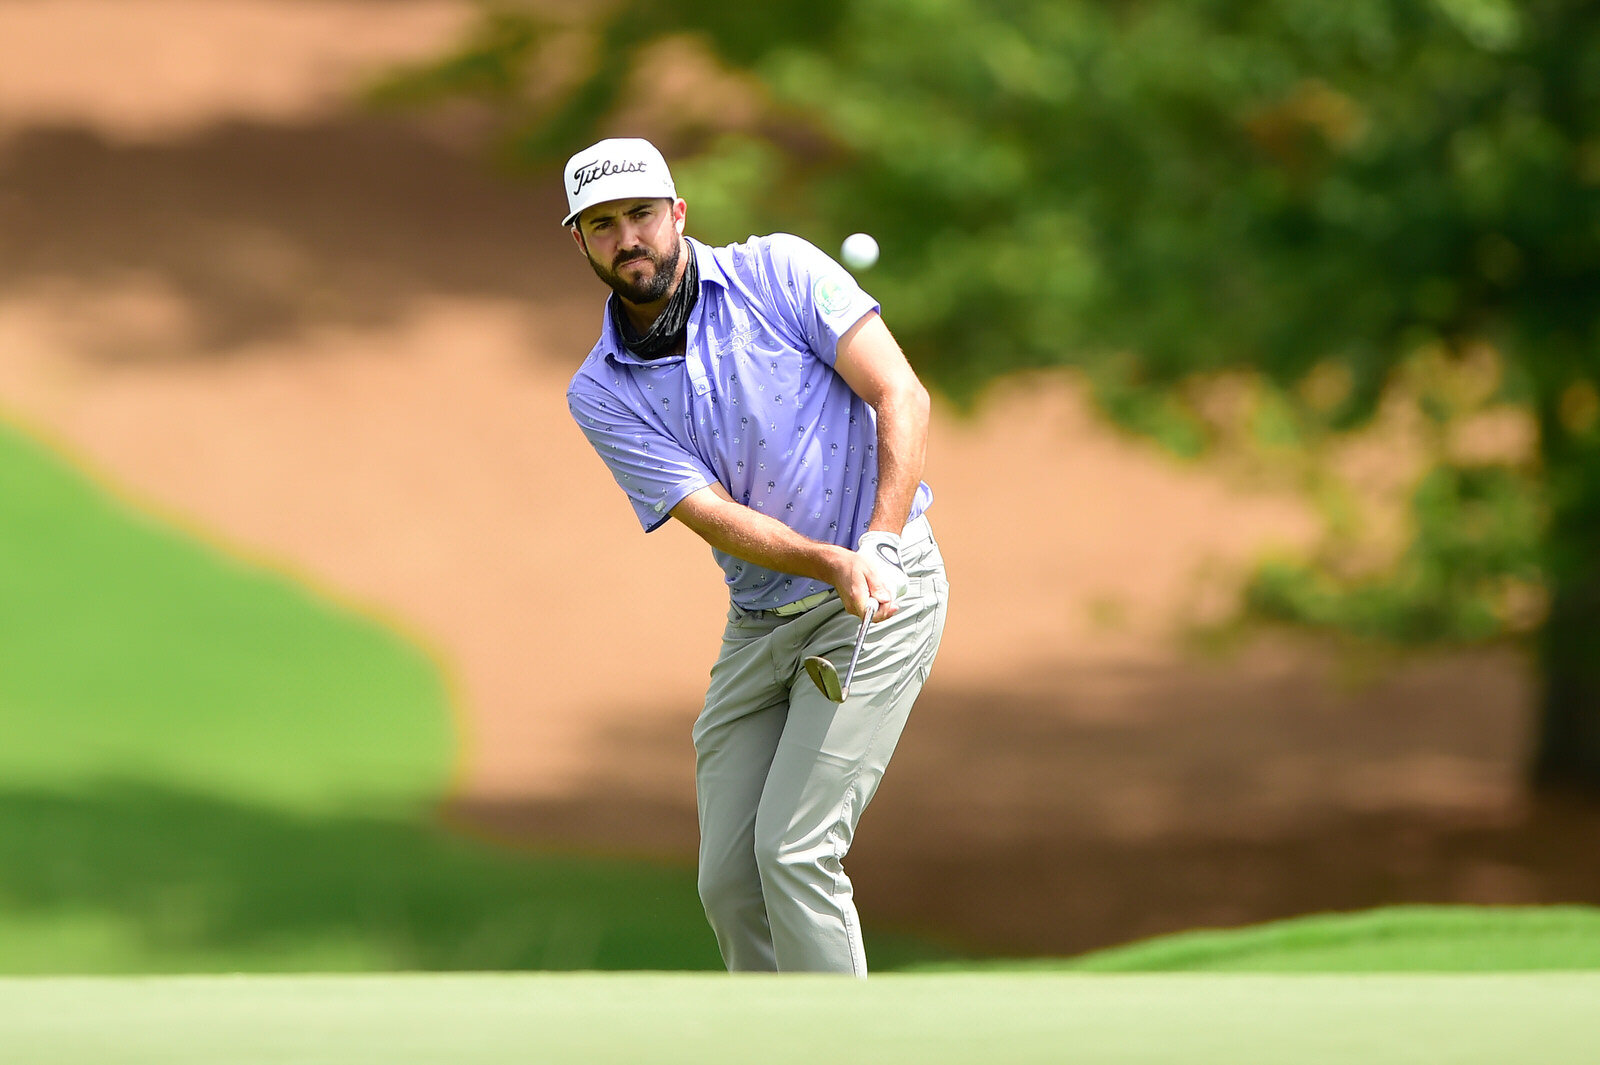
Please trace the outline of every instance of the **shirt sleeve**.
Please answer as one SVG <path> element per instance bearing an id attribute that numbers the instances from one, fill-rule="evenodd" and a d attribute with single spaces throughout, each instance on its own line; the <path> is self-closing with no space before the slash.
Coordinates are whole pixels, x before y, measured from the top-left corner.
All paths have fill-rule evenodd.
<path id="1" fill-rule="evenodd" d="M 584 388 L 575 383 L 567 394 L 569 409 L 577 424 L 631 502 L 637 517 L 647 534 L 667 522 L 672 509 L 687 496 L 716 480 L 703 461 L 599 388 Z"/>
<path id="2" fill-rule="evenodd" d="M 830 366 L 834 365 L 839 339 L 869 313 L 879 309 L 879 303 L 863 290 L 847 270 L 815 245 L 795 235 L 777 233 L 766 238 L 763 256 L 770 281 L 773 301 L 815 354 Z"/>

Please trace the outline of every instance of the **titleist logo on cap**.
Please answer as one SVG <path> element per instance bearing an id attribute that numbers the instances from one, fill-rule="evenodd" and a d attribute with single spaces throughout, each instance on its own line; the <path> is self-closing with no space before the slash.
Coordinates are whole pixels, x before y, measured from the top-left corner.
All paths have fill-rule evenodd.
<path id="1" fill-rule="evenodd" d="M 573 178 L 576 182 L 571 195 L 576 196 L 590 183 L 601 178 L 616 174 L 643 173 L 649 170 L 649 162 L 645 160 L 604 160 L 576 169 L 573 173 Z"/>
<path id="2" fill-rule="evenodd" d="M 610 138 L 599 142 L 570 157 L 566 162 L 568 212 L 562 224 L 571 226 L 583 210 L 599 202 L 637 198 L 676 198 L 676 192 L 667 163 L 653 144 L 641 138 Z"/>

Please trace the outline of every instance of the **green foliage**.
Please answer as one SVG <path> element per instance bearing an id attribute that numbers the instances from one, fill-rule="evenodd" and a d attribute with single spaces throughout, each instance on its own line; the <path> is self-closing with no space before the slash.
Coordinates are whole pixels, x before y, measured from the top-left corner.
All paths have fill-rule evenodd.
<path id="1" fill-rule="evenodd" d="M 539 35 L 535 24 L 510 12 L 490 10 L 455 54 L 433 68 L 417 72 L 406 78 L 386 80 L 374 86 L 372 100 L 380 105 L 401 106 L 429 101 L 451 93 L 507 102 L 518 97 L 523 87 L 524 70 L 532 60 Z"/>
<path id="2" fill-rule="evenodd" d="M 573 24 L 502 4 L 458 55 L 392 82 L 433 98 L 481 91 L 480 69 L 522 69 L 526 92 L 507 114 L 505 135 L 548 181 L 550 168 L 627 106 L 623 77 L 657 41 L 689 38 L 708 47 L 715 62 L 758 78 L 766 121 L 708 132 L 699 107 L 644 131 L 675 151 L 697 231 L 712 239 L 737 239 L 758 228 L 790 228 L 829 246 L 854 228 L 873 231 L 885 251 L 869 282 L 920 368 L 954 397 L 975 397 L 992 377 L 1017 369 L 1073 363 L 1119 379 L 1108 410 L 1122 422 L 1193 449 L 1192 433 L 1174 432 L 1168 387 L 1196 373 L 1243 366 L 1290 385 L 1331 360 L 1349 377 L 1343 399 L 1323 420 L 1348 425 L 1370 413 L 1395 363 L 1423 341 L 1489 338 L 1511 345 L 1518 360 L 1544 357 L 1536 339 L 1556 324 L 1587 346 L 1581 361 L 1595 371 L 1596 292 L 1600 274 L 1600 26 L 1583 0 L 1546 0 L 1519 8 L 1494 0 L 1388 0 L 1106 5 L 1083 2 L 863 0 L 818 9 L 794 2 L 737 5 L 640 1 L 611 5 L 582 24 L 594 61 L 552 92 L 526 42 L 539 36 L 572 44 Z"/>
<path id="3" fill-rule="evenodd" d="M 1255 616 L 1341 630 L 1361 637 L 1405 645 L 1480 642 L 1527 628 L 1524 601 L 1540 581 L 1538 547 L 1542 516 L 1527 479 L 1503 468 L 1436 465 L 1421 479 L 1411 500 L 1415 534 L 1393 567 L 1355 579 L 1340 578 L 1334 559 L 1270 560 L 1260 564 L 1246 590 L 1247 605 Z"/>
<path id="4" fill-rule="evenodd" d="M 669 3 L 617 3 L 592 23 L 593 68 L 507 128 L 547 168 L 624 105 L 618 76 L 656 40 L 685 36 L 705 42 L 722 64 L 755 74 L 768 94 L 769 123 L 711 138 L 674 127 L 641 132 L 705 150 L 704 175 L 765 145 L 763 182 L 738 181 L 743 208 L 713 191 L 701 211 L 695 182 L 684 182 L 700 228 L 715 238 L 744 236 L 743 210 L 827 242 L 857 227 L 875 232 L 886 253 L 872 280 L 919 365 L 953 392 L 970 392 L 998 373 L 1029 366 L 1134 358 L 1152 388 L 1208 368 L 1248 365 L 1291 383 L 1322 359 L 1339 358 L 1353 374 L 1346 418 L 1367 411 L 1408 340 L 1490 332 L 1516 336 L 1556 315 L 1592 328 L 1573 300 L 1597 281 L 1595 116 L 1600 110 L 1600 32 L 1582 0 L 1548 0 L 1519 9 L 1493 0 L 1372 0 L 1331 6 L 1307 0 L 1182 4 L 856 0 L 813 17 L 814 5 Z M 502 27 L 413 81 L 438 93 L 474 90 L 484 54 L 525 59 L 526 33 L 555 32 L 548 19 L 506 8 L 485 24 Z"/>

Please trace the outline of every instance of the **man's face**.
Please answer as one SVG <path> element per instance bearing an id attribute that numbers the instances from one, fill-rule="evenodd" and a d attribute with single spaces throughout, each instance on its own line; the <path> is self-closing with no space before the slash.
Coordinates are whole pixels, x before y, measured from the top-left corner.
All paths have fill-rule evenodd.
<path id="1" fill-rule="evenodd" d="M 686 209 L 684 201 L 660 198 L 619 200 L 596 204 L 583 212 L 574 228 L 574 237 L 598 277 L 628 302 L 642 305 L 656 302 L 668 294 L 676 274 L 681 252 L 681 236 Z"/>

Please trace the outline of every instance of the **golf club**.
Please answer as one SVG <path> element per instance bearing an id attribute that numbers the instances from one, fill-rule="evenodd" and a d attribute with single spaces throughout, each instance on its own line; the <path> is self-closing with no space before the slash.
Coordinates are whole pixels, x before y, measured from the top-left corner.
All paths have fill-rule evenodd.
<path id="1" fill-rule="evenodd" d="M 809 656 L 804 661 L 805 669 L 822 694 L 832 702 L 841 703 L 847 698 L 849 689 L 871 620 L 878 608 L 877 601 L 869 598 L 862 616 L 849 665 L 842 684 L 834 664 L 827 658 L 820 656 Z"/>

